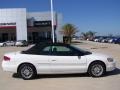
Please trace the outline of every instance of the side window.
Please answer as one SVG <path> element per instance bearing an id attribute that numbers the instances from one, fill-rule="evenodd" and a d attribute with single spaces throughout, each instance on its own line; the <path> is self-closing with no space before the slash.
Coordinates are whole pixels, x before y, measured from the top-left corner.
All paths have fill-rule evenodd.
<path id="1" fill-rule="evenodd" d="M 53 55 L 62 56 L 71 56 L 73 52 L 72 51 L 70 48 L 63 46 L 52 46 L 52 53 Z"/>
<path id="2" fill-rule="evenodd" d="M 46 46 L 48 47 L 43 48 L 40 54 L 43 55 L 50 55 L 52 50 L 51 46 Z"/>
<path id="3" fill-rule="evenodd" d="M 44 52 L 48 52 L 52 50 L 51 46 L 49 46 L 45 47 L 42 51 Z"/>
<path id="4" fill-rule="evenodd" d="M 54 51 L 61 52 L 69 52 L 72 51 L 68 48 L 64 46 L 52 46 L 52 50 Z"/>

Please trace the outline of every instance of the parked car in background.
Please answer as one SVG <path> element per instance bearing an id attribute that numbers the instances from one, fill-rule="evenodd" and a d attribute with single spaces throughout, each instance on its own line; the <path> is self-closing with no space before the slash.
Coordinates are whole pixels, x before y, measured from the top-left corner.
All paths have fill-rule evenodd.
<path id="1" fill-rule="evenodd" d="M 103 36 L 97 36 L 99 37 L 95 37 L 94 41 L 97 42 L 107 43 L 111 43 L 113 39 L 113 37 Z"/>
<path id="2" fill-rule="evenodd" d="M 105 38 L 101 37 L 98 39 L 98 42 L 103 42 L 101 41 Z"/>
<path id="3" fill-rule="evenodd" d="M 112 43 L 119 44 L 120 44 L 120 38 L 117 38 L 113 40 Z"/>
<path id="4" fill-rule="evenodd" d="M 68 44 L 56 43 L 49 43 L 43 44 L 37 44 L 29 49 L 25 51 L 9 53 L 4 55 L 4 59 L 2 63 L 2 67 L 4 71 L 10 71 L 8 72 L 18 73 L 19 76 L 26 80 L 32 79 L 38 74 L 61 74 L 86 73 L 93 77 L 98 77 L 103 76 L 106 72 L 107 71 L 112 71 L 116 68 L 116 64 L 114 59 L 109 56 L 102 54 L 95 53 L 83 50 L 74 46 Z"/>
<path id="5" fill-rule="evenodd" d="M 15 44 L 15 42 L 13 41 L 6 41 L 5 44 L 7 46 L 14 46 Z"/>
<path id="6" fill-rule="evenodd" d="M 105 38 L 100 42 L 105 43 L 109 43 L 109 40 L 112 38 Z"/>
<path id="7" fill-rule="evenodd" d="M 101 41 L 102 43 L 106 43 L 107 41 L 107 39 L 102 39 Z"/>
<path id="8" fill-rule="evenodd" d="M 28 42 L 25 40 L 18 40 L 17 42 L 16 40 L 15 46 L 28 46 Z"/>
<path id="9" fill-rule="evenodd" d="M 0 42 L 0 45 L 1 47 L 6 46 L 14 46 L 15 44 L 15 42 L 13 41 L 7 41 L 5 42 Z"/>
<path id="10" fill-rule="evenodd" d="M 0 42 L 0 47 L 1 47 L 5 46 L 4 42 Z"/>
<path id="11" fill-rule="evenodd" d="M 103 39 L 105 39 L 101 36 L 97 36 L 99 37 L 95 37 L 94 40 L 96 42 L 102 42 Z"/>
<path id="12" fill-rule="evenodd" d="M 98 42 L 99 40 L 100 39 L 96 38 L 95 37 L 94 42 Z"/>
<path id="13" fill-rule="evenodd" d="M 93 41 L 96 42 L 100 41 L 99 40 L 99 37 L 95 37 Z"/>
<path id="14" fill-rule="evenodd" d="M 94 41 L 94 38 L 88 38 L 87 41 Z"/>
<path id="15" fill-rule="evenodd" d="M 110 41 L 107 42 L 111 43 L 115 43 L 113 42 L 117 40 L 118 39 L 114 37 L 108 40 Z"/>

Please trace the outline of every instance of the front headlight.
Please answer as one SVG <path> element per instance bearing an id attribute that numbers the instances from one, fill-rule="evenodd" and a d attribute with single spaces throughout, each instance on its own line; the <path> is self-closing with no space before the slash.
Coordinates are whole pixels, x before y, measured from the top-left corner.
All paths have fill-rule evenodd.
<path id="1" fill-rule="evenodd" d="M 113 62 L 115 60 L 112 58 L 107 58 L 108 62 Z"/>

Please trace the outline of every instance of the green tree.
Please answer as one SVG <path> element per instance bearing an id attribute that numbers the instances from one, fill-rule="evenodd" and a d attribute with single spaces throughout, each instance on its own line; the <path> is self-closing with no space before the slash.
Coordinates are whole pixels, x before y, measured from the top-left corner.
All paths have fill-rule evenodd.
<path id="1" fill-rule="evenodd" d="M 86 33 L 82 32 L 81 35 L 82 33 L 82 38 L 85 40 L 87 40 L 88 37 Z"/>
<path id="2" fill-rule="evenodd" d="M 96 33 L 97 32 L 92 31 L 88 31 L 87 33 L 88 35 L 88 39 L 90 39 L 90 40 L 94 38 Z"/>
<path id="3" fill-rule="evenodd" d="M 62 28 L 61 32 L 63 35 L 63 36 L 67 38 L 66 42 L 69 43 L 71 43 L 72 38 L 78 31 L 75 25 L 71 24 L 65 24 Z"/>
<path id="4" fill-rule="evenodd" d="M 96 32 L 92 31 L 88 31 L 88 32 L 83 33 L 85 32 L 81 33 L 85 41 L 86 40 L 88 39 L 91 40 L 95 37 Z"/>

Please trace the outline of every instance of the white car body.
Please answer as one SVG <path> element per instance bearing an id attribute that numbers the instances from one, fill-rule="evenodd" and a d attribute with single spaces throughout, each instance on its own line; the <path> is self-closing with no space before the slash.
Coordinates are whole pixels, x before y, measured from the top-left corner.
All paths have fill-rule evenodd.
<path id="1" fill-rule="evenodd" d="M 100 42 L 105 43 L 105 39 L 104 39 Z"/>
<path id="2" fill-rule="evenodd" d="M 80 56 L 56 56 L 40 55 L 36 55 L 22 54 L 19 52 L 13 52 L 15 53 L 10 53 L 3 55 L 9 57 L 10 57 L 10 59 L 12 60 L 8 61 L 3 60 L 2 65 L 3 70 L 5 71 L 14 72 L 12 73 L 17 73 L 17 70 L 20 64 L 25 63 L 29 63 L 35 66 L 36 70 L 37 70 L 37 74 L 60 74 L 77 73 L 86 73 L 90 64 L 91 63 L 97 60 L 99 60 L 105 63 L 106 69 L 106 71 L 111 71 L 115 69 L 115 60 L 114 60 L 111 62 L 110 62 L 106 59 L 111 57 L 102 54 L 98 54 L 92 53 L 92 54 L 79 57 Z"/>
<path id="3" fill-rule="evenodd" d="M 15 44 L 15 46 L 22 46 L 24 44 L 21 42 L 17 41 Z"/>
<path id="4" fill-rule="evenodd" d="M 112 43 L 113 41 L 113 39 L 111 39 L 107 42 Z"/>
<path id="5" fill-rule="evenodd" d="M 0 42 L 0 47 L 3 47 L 4 45 L 4 43 L 2 42 Z"/>
<path id="6" fill-rule="evenodd" d="M 98 39 L 93 40 L 96 42 L 97 42 L 100 40 Z"/>
<path id="7" fill-rule="evenodd" d="M 7 41 L 5 42 L 6 46 L 14 46 L 15 44 L 15 42 L 13 41 Z"/>
<path id="8" fill-rule="evenodd" d="M 15 46 L 27 46 L 28 45 L 26 41 L 24 40 L 18 40 L 20 41 L 16 41 Z"/>
<path id="9" fill-rule="evenodd" d="M 1 47 L 6 46 L 14 46 L 15 44 L 15 42 L 13 41 L 7 41 L 5 42 L 1 42 L 0 45 Z"/>

